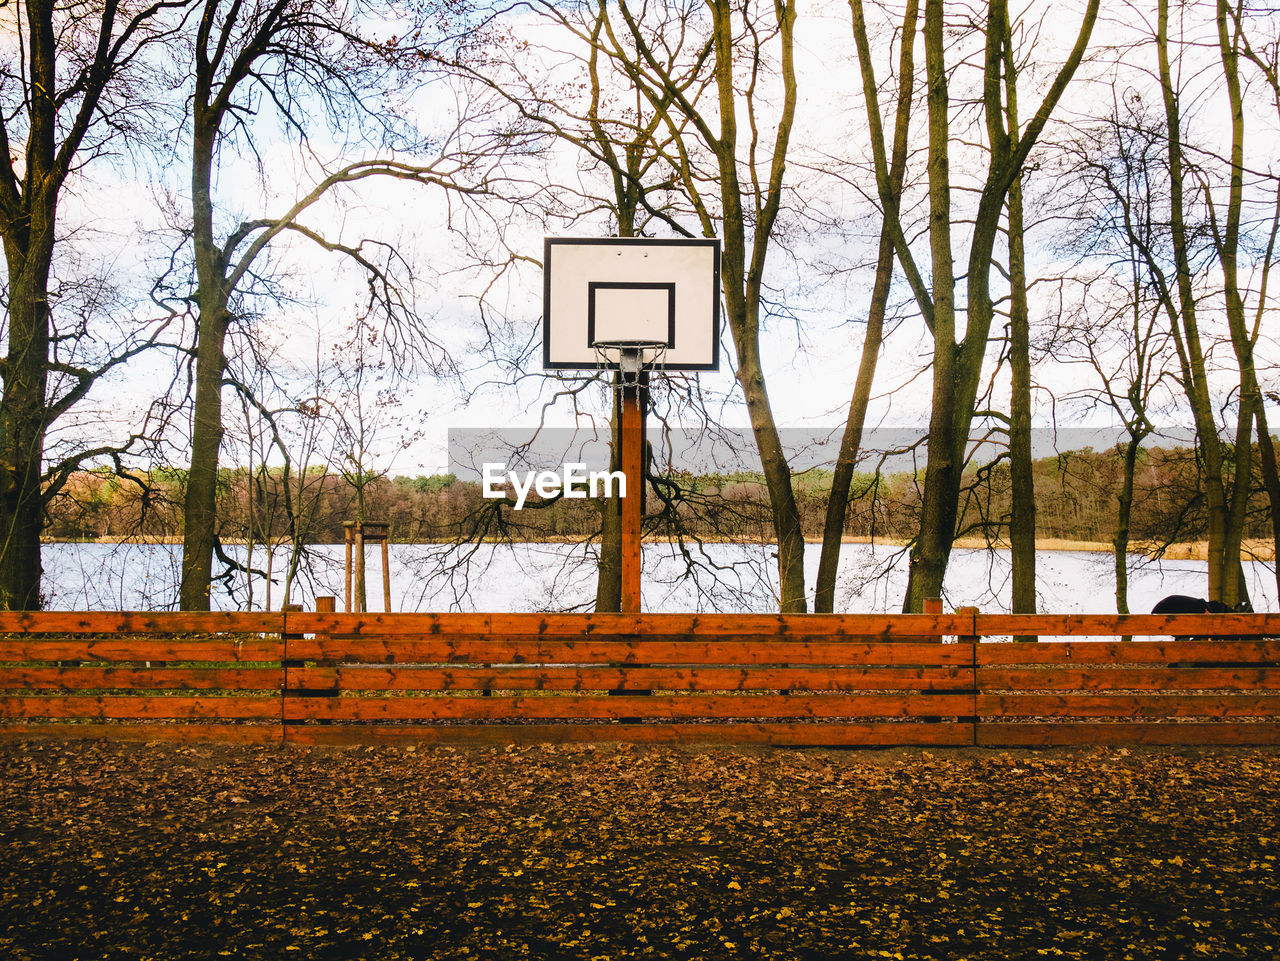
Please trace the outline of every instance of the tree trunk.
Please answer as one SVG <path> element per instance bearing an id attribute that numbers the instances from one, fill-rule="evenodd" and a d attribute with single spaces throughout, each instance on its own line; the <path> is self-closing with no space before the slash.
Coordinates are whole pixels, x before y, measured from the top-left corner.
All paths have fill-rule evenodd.
<path id="1" fill-rule="evenodd" d="M 1117 614 L 1130 614 L 1128 603 L 1127 556 L 1129 546 L 1137 455 L 1142 443 L 1142 437 L 1132 432 L 1125 446 L 1121 487 L 1117 500 L 1117 529 L 1113 540 L 1116 583 L 1115 592 Z"/>
<path id="2" fill-rule="evenodd" d="M 1031 371 L 1029 341 L 1029 321 L 1023 240 L 1021 177 L 1014 180 L 1009 196 L 1009 241 L 1011 290 L 1010 343 L 1011 390 L 1009 443 L 1011 472 L 1011 496 L 1010 537 L 1012 569 L 1012 613 L 1036 613 L 1036 514 L 1031 435 Z"/>
<path id="3" fill-rule="evenodd" d="M 1243 189 L 1245 134 L 1245 115 L 1239 73 L 1239 20 L 1236 34 L 1231 33 L 1230 24 L 1235 19 L 1225 0 L 1218 0 L 1217 9 L 1219 48 L 1231 112 L 1231 168 L 1225 230 L 1220 232 L 1215 218 L 1213 224 L 1215 241 L 1223 273 L 1225 306 L 1232 343 L 1240 374 L 1240 394 L 1235 439 L 1234 476 L 1228 509 L 1225 537 L 1224 602 L 1231 604 L 1249 599 L 1240 558 L 1252 477 L 1252 434 L 1255 420 L 1262 406 L 1253 354 L 1254 340 L 1250 334 L 1238 276 L 1238 246 L 1244 202 Z M 1228 586 L 1233 580 L 1238 587 L 1233 593 Z"/>
<path id="4" fill-rule="evenodd" d="M 898 71 L 899 85 L 891 163 L 885 188 L 889 195 L 881 231 L 876 268 L 860 365 L 849 407 L 840 450 L 835 465 L 827 505 L 815 593 L 815 612 L 832 613 L 850 487 L 859 453 L 867 409 L 883 337 L 883 326 L 894 269 L 893 209 L 900 202 L 907 158 L 910 113 L 914 91 L 914 48 L 918 15 L 918 0 L 909 0 L 904 16 Z M 860 6 L 854 5 L 854 17 L 864 75 L 864 84 L 874 92 L 873 68 L 865 54 L 865 27 Z M 868 100 L 868 109 L 874 113 L 877 108 L 872 94 Z M 875 127 L 870 135 L 880 137 L 879 128 Z"/>
<path id="5" fill-rule="evenodd" d="M 850 403 L 840 448 L 834 468 L 826 509 L 822 542 L 817 575 L 814 606 L 815 613 L 831 613 L 834 609 L 835 589 L 850 489 L 860 449 L 866 414 L 883 336 L 883 324 L 893 270 L 893 240 L 886 230 L 882 230 L 876 273 L 859 369 Z"/>
<path id="6" fill-rule="evenodd" d="M 784 613 L 804 613 L 807 608 L 804 579 L 804 555 L 805 545 L 798 508 L 794 495 L 789 466 L 773 416 L 758 357 L 751 363 L 740 363 L 738 378 L 747 405 L 769 495 L 777 545 L 780 592 L 780 610 Z"/>
<path id="7" fill-rule="evenodd" d="M 759 356 L 758 329 L 758 291 L 751 311 L 742 294 L 743 286 L 740 272 L 742 227 L 739 219 L 736 230 L 726 227 L 726 250 L 732 246 L 735 233 L 738 240 L 738 254 L 726 253 L 723 272 L 726 304 L 739 361 L 737 377 L 747 408 L 768 491 L 777 546 L 780 593 L 780 610 L 784 613 L 804 613 L 807 607 L 804 580 L 804 540 L 789 467 L 772 411 Z"/>
<path id="8" fill-rule="evenodd" d="M 225 262 L 214 242 L 211 190 L 216 123 L 211 111 L 200 103 L 199 89 L 193 115 L 194 123 L 192 181 L 193 239 L 197 286 L 196 297 L 198 312 L 191 459 L 184 505 L 184 538 L 179 602 L 182 610 L 209 611 L 216 523 L 217 474 L 223 430 L 222 405 L 222 384 L 225 371 L 224 343 L 230 320 L 225 283 Z"/>
<path id="9" fill-rule="evenodd" d="M 904 610 L 919 612 L 926 597 L 939 597 L 954 538 L 963 466 L 994 312 L 990 289 L 991 260 L 1008 192 L 1083 57 L 1098 13 L 1098 0 L 1090 0 L 1073 49 L 1023 133 L 1016 141 L 1005 128 L 1005 111 L 1001 99 L 1004 49 L 1010 33 L 1005 2 L 992 0 L 987 9 L 983 99 L 990 154 L 988 168 L 973 223 L 966 273 L 965 337 L 956 343 L 955 274 L 950 232 L 951 214 L 948 162 L 948 103 L 945 55 L 945 26 L 942 0 L 927 0 L 925 15 L 926 76 L 928 81 L 930 237 L 933 273 L 932 331 L 934 336 L 932 408 L 920 531 L 913 548 Z M 899 255 L 905 262 L 910 255 L 900 242 Z"/>
<path id="10" fill-rule="evenodd" d="M 1277 465 L 1277 452 L 1268 428 L 1264 405 L 1259 401 L 1256 410 L 1256 420 L 1263 482 L 1268 498 L 1272 531 L 1274 565 L 1278 596 L 1280 594 L 1280 470 Z"/>
<path id="11" fill-rule="evenodd" d="M 29 3 L 27 17 L 30 81 L 29 129 L 22 158 L 24 191 L 17 187 L 17 144 L 9 144 L 6 118 L 0 118 L 6 126 L 4 142 L 16 153 L 0 160 L 9 165 L 3 200 L 3 238 L 8 278 L 8 344 L 0 406 L 0 539 L 0 610 L 33 610 L 41 608 L 41 532 L 43 524 L 42 473 L 49 414 L 47 399 L 50 332 L 48 285 L 55 240 L 58 194 L 65 172 L 59 165 L 55 141 L 58 132 L 56 49 L 52 3 Z M 86 90 L 89 99 L 101 90 Z"/>
<path id="12" fill-rule="evenodd" d="M 28 243 L 23 250 L 16 244 L 6 243 L 10 282 L 8 312 L 8 349 L 0 411 L 0 464 L 4 471 L 0 515 L 0 610 L 35 610 L 41 608 L 41 555 L 40 536 L 43 524 L 42 474 L 47 412 L 47 369 L 49 361 L 50 335 L 46 292 L 53 244 L 54 204 L 33 208 Z"/>
<path id="13" fill-rule="evenodd" d="M 7 349 L 0 400 L 0 609 L 35 609 L 41 604 L 40 536 L 48 489 L 45 485 L 45 439 L 56 420 L 84 396 L 105 371 L 130 356 L 127 351 L 95 369 L 69 374 L 75 386 L 50 399 L 48 375 L 50 364 L 60 360 L 51 344 L 49 289 L 60 193 L 71 170 L 81 170 L 95 159 L 125 153 L 133 119 L 127 113 L 133 106 L 150 102 L 148 84 L 136 83 L 107 109 L 102 108 L 103 91 L 132 63 L 146 64 L 143 47 L 159 37 L 148 26 L 168 5 L 130 5 L 120 22 L 119 0 L 90 4 L 58 4 L 48 0 L 7 4 L 5 27 L 11 59 L 4 67 L 6 114 L 0 117 L 0 225 L 7 271 L 6 294 Z M 75 456 L 57 466 L 65 473 L 79 464 Z M 92 146 L 80 152 L 87 137 Z"/>
<path id="14" fill-rule="evenodd" d="M 796 106 L 796 85 L 793 58 L 795 5 L 780 1 L 776 4 L 784 95 L 767 185 L 756 182 L 750 194 L 744 191 L 738 173 L 735 67 L 731 4 L 723 0 L 712 0 L 716 79 L 720 109 L 720 134 L 713 144 L 720 176 L 723 237 L 722 280 L 728 321 L 739 362 L 737 378 L 742 389 L 768 490 L 777 545 L 781 612 L 802 614 L 807 608 L 804 579 L 804 540 L 788 463 L 769 400 L 759 350 L 760 307 L 766 255 L 781 201 L 786 152 Z M 752 241 L 748 247 L 744 197 L 754 199 Z"/>
<path id="15" fill-rule="evenodd" d="M 1009 446 L 1011 473 L 1011 510 L 1009 531 L 1012 571 L 1011 613 L 1036 613 L 1036 512 L 1031 439 L 1031 378 L 1029 316 L 1027 287 L 1022 185 L 1020 171 L 1010 184 L 1007 202 L 1010 299 L 1010 337 L 1009 356 L 1011 375 Z M 1010 25 L 1006 15 L 1004 52 L 1005 74 L 1005 113 L 1010 146 L 1016 146 L 1019 133 L 1017 98 L 1017 76 Z M 1035 636 L 1019 636 L 1015 640 L 1029 642 L 1037 640 Z"/>
<path id="16" fill-rule="evenodd" d="M 201 309 L 198 332 L 191 457 L 184 506 L 184 533 L 180 596 L 181 610 L 209 611 L 216 521 L 217 476 L 222 435 L 222 381 L 225 368 L 223 349 L 227 322 L 220 318 L 215 304 L 209 312 Z"/>
<path id="17" fill-rule="evenodd" d="M 364 537 L 364 526 L 366 517 L 364 491 L 367 480 L 361 460 L 357 460 L 356 468 L 357 483 L 355 487 L 356 505 L 354 572 L 354 610 L 363 613 L 367 611 L 366 544 Z"/>
<path id="18" fill-rule="evenodd" d="M 932 269 L 933 340 L 933 383 L 925 478 L 919 532 L 911 553 L 907 589 L 903 607 L 904 612 L 922 612 L 925 598 L 940 597 L 955 530 L 961 467 L 970 416 L 957 405 L 957 360 L 954 261 L 951 244 L 951 209 L 949 171 L 949 103 L 945 59 L 943 5 L 940 0 L 927 0 L 925 7 L 925 29 L 928 130 L 928 178 L 930 215 L 929 232 Z"/>
<path id="19" fill-rule="evenodd" d="M 1170 198 L 1170 224 L 1178 293 L 1177 315 L 1172 324 L 1183 372 L 1184 389 L 1192 410 L 1203 471 L 1208 540 L 1208 590 L 1210 598 L 1234 604 L 1238 585 L 1235 564 L 1230 565 L 1230 576 L 1223 576 L 1227 569 L 1227 501 L 1223 480 L 1223 459 L 1207 379 L 1204 355 L 1199 335 L 1193 274 L 1189 259 L 1184 200 L 1184 172 L 1181 145 L 1180 109 L 1169 58 L 1168 28 L 1169 0 L 1160 0 L 1158 7 L 1157 46 L 1160 79 L 1166 119 Z"/>

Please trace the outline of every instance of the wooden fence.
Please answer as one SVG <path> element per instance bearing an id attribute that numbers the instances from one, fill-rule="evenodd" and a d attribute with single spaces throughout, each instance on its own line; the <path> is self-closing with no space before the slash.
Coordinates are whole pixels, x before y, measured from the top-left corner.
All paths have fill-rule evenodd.
<path id="1" fill-rule="evenodd" d="M 389 741 L 586 741 L 713 742 L 827 746 L 1125 744 L 1280 744 L 1280 640 L 1280 615 L 986 615 L 964 609 L 945 615 L 510 614 L 160 613 L 0 613 L 0 734 L 335 744 Z M 1012 643 L 1009 637 L 1055 637 L 1036 643 Z"/>
<path id="2" fill-rule="evenodd" d="M 0 613 L 0 733 L 19 734 L 45 733 L 70 737 L 217 739 L 260 742 L 281 740 L 281 697 L 284 681 L 284 614 L 98 613 Z"/>

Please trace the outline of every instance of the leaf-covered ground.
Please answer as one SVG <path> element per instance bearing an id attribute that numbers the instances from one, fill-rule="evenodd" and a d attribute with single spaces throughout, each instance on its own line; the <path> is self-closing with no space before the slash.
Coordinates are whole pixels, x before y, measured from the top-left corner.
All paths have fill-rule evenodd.
<path id="1" fill-rule="evenodd" d="M 702 751 L 617 747 L 299 749 L 0 742 L 0 958 L 622 959 L 629 958 L 1263 959 L 1280 956 L 1280 756 L 1272 751 L 888 752 Z"/>

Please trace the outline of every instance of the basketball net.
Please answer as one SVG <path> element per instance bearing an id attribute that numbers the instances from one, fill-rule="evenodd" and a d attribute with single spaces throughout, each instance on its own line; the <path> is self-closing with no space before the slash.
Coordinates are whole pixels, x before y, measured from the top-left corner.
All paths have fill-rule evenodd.
<path id="1" fill-rule="evenodd" d="M 641 372 L 662 368 L 668 344 L 662 341 L 628 341 L 606 342 L 600 341 L 592 345 L 597 361 L 597 370 L 602 374 L 608 370 L 615 369 L 619 372 L 618 385 L 623 388 L 640 384 Z"/>

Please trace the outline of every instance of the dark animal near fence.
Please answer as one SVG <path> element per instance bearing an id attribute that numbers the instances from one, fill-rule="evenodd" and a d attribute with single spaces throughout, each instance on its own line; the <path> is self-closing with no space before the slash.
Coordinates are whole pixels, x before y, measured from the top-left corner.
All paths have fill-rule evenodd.
<path id="1" fill-rule="evenodd" d="M 1220 601 L 1175 594 L 1161 599 L 1152 609 L 1152 614 L 1191 614 L 1214 613 L 1253 613 L 1252 605 L 1247 599 L 1239 602 L 1233 608 Z M 1179 641 L 1205 640 L 1207 636 L 1197 635 L 1180 635 L 1175 638 Z M 1230 635 L 1223 638 L 1244 640 L 1250 637 L 1246 635 Z M 1188 666 L 1180 662 L 1180 666 Z"/>
<path id="2" fill-rule="evenodd" d="M 1167 596 L 1156 603 L 1152 610 L 1152 614 L 1188 614 L 1211 613 L 1253 613 L 1249 600 L 1242 600 L 1233 607 L 1216 600 L 1192 597 L 1185 595 L 1176 594 Z"/>

